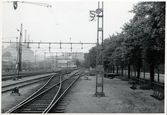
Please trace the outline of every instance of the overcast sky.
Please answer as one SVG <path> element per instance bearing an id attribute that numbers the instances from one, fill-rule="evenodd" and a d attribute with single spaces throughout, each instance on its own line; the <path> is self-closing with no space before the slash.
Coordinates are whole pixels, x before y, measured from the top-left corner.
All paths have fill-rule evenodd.
<path id="1" fill-rule="evenodd" d="M 15 11 L 12 3 L 3 2 L 2 5 L 3 6 L 2 11 L 2 41 L 16 41 L 16 39 L 11 37 L 19 37 L 19 33 L 16 29 L 20 29 L 21 22 L 23 25 L 23 40 L 24 42 L 25 30 L 27 30 L 27 34 L 30 34 L 30 40 L 37 41 L 51 41 L 60 42 L 58 41 L 66 42 L 70 42 L 70 37 L 72 42 L 90 42 L 95 43 L 97 40 L 97 21 L 89 22 L 89 10 L 96 10 L 98 6 L 98 2 L 94 0 L 85 1 L 81 0 L 77 1 L 69 1 L 62 1 L 35 1 L 41 3 L 47 3 L 53 7 L 49 8 L 42 6 L 35 5 L 24 3 L 18 3 L 18 7 Z M 133 4 L 137 4 L 137 1 L 118 1 L 104 1 L 104 39 L 111 35 L 117 32 L 121 32 L 121 27 L 127 22 L 132 19 L 134 14 L 129 12 L 133 8 Z M 83 50 L 81 50 L 81 45 L 73 45 L 73 51 L 81 51 L 85 52 L 89 50 L 93 45 L 84 45 Z M 70 45 L 62 45 L 62 49 L 69 51 Z M 48 50 L 48 45 L 44 45 L 46 46 L 41 46 L 41 50 Z M 59 45 L 52 47 L 58 48 L 51 51 L 58 51 Z M 34 48 L 38 45 L 33 45 Z"/>

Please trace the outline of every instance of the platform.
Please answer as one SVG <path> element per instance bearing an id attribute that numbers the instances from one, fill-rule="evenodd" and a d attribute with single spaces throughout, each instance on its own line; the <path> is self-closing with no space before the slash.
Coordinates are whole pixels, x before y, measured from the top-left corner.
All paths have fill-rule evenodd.
<path id="1" fill-rule="evenodd" d="M 67 103 L 68 103 L 65 108 L 66 108 L 64 112 L 67 113 L 163 113 L 164 111 L 164 101 L 159 101 L 155 99 L 150 96 L 153 92 L 153 90 L 143 90 L 139 89 L 133 90 L 130 87 L 132 86 L 127 81 L 123 81 L 120 79 L 116 77 L 113 79 L 104 78 L 104 90 L 105 96 L 103 97 L 98 97 L 94 96 L 95 90 L 96 77 L 94 76 L 87 76 L 88 78 L 87 80 L 84 76 L 79 79 L 69 91 L 69 92 L 66 97 L 63 101 Z"/>

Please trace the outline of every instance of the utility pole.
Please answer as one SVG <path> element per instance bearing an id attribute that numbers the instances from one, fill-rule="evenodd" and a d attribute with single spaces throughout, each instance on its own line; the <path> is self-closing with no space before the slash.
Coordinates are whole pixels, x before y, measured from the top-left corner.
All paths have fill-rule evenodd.
<path id="1" fill-rule="evenodd" d="M 57 52 L 56 54 L 56 70 L 58 66 L 57 65 L 58 65 L 57 56 Z"/>
<path id="2" fill-rule="evenodd" d="M 16 37 L 16 51 L 18 51 L 18 37 Z"/>
<path id="3" fill-rule="evenodd" d="M 45 69 L 46 61 L 45 63 L 46 57 L 46 52 L 44 52 L 44 71 Z"/>
<path id="4" fill-rule="evenodd" d="M 16 65 L 15 78 L 12 80 L 16 80 L 20 78 L 19 75 L 19 71 L 23 71 L 21 70 L 22 60 L 22 23 L 21 25 L 20 32 L 20 36 L 18 45 L 18 49 L 17 60 Z M 16 74 L 17 74 L 17 75 L 16 76 Z"/>
<path id="5" fill-rule="evenodd" d="M 35 70 L 39 70 L 39 64 L 37 60 L 39 59 L 37 59 L 38 53 L 37 55 L 37 50 L 35 50 L 35 63 L 36 67 Z"/>
<path id="6" fill-rule="evenodd" d="M 35 51 L 35 71 L 37 66 L 36 61 L 36 49 Z"/>
<path id="7" fill-rule="evenodd" d="M 24 41 L 26 45 L 26 42 L 27 30 L 25 30 L 25 41 Z"/>
<path id="8" fill-rule="evenodd" d="M 30 34 L 28 34 L 28 44 L 30 41 Z"/>

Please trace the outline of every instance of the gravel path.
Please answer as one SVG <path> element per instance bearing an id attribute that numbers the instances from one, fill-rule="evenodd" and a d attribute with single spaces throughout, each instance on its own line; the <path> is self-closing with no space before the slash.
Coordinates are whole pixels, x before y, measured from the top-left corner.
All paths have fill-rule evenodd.
<path id="1" fill-rule="evenodd" d="M 117 78 L 112 79 L 104 78 L 104 89 L 105 97 L 96 97 L 94 96 L 95 90 L 95 76 L 89 76 L 87 77 L 91 80 L 87 80 L 83 77 L 80 78 L 70 90 L 68 94 L 65 99 L 65 101 L 69 103 L 67 104 L 65 112 L 68 113 L 164 113 L 164 100 L 160 101 L 155 99 L 150 96 L 153 92 L 153 90 L 143 90 L 139 89 L 133 90 L 129 87 L 133 86 L 126 81 L 123 81 Z"/>

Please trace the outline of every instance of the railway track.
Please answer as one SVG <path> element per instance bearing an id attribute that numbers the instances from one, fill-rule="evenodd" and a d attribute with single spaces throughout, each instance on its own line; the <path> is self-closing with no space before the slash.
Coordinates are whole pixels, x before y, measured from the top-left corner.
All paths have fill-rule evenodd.
<path id="1" fill-rule="evenodd" d="M 54 73 L 58 73 L 64 71 L 68 71 L 66 70 L 60 69 L 62 70 L 56 70 L 52 71 L 54 70 L 50 71 L 44 71 L 32 72 L 20 73 L 18 78 L 20 78 L 32 76 L 45 74 Z M 13 79 L 14 81 L 15 75 L 14 73 L 9 73 L 11 74 L 2 74 L 2 81 L 4 81 Z M 74 70 L 70 70 L 73 71 L 77 69 L 72 69 Z"/>
<path id="2" fill-rule="evenodd" d="M 45 113 L 62 113 L 63 111 L 62 112 L 62 107 L 60 105 L 61 101 L 64 97 L 68 91 L 72 86 L 82 75 L 84 71 L 85 70 L 81 71 L 76 75 L 70 79 L 68 79 L 68 78 L 64 80 L 61 91 L 60 95 L 51 105 L 46 108 L 48 109 L 44 109 L 46 110 L 42 112 Z"/>
<path id="3" fill-rule="evenodd" d="M 7 113 L 49 113 L 54 111 L 54 109 L 53 109 L 55 106 L 63 96 L 61 96 L 65 94 L 65 93 L 72 85 L 78 79 L 80 75 L 77 74 L 79 74 L 84 71 L 82 70 L 83 71 L 79 70 L 81 71 L 76 71 L 71 74 L 72 75 L 67 75 L 64 73 L 58 74 L 53 76 L 47 81 L 45 85 L 39 89 L 39 90 L 17 105 L 6 112 Z"/>
<path id="4" fill-rule="evenodd" d="M 15 88 L 17 87 L 18 88 L 24 87 L 29 85 L 42 81 L 47 80 L 53 75 L 44 75 L 46 76 L 34 78 L 29 80 L 22 81 L 10 84 L 2 86 L 2 90 L 1 93 L 3 93 L 11 91 Z"/>
<path id="5" fill-rule="evenodd" d="M 44 74 L 52 73 L 54 72 L 48 72 L 42 71 L 44 72 L 39 72 L 27 73 L 23 73 L 19 75 L 19 78 L 32 76 Z M 15 74 L 8 74 L 6 75 L 2 75 L 2 81 L 10 80 L 14 78 L 15 76 Z M 53 73 L 58 73 L 60 71 L 57 71 Z"/>

